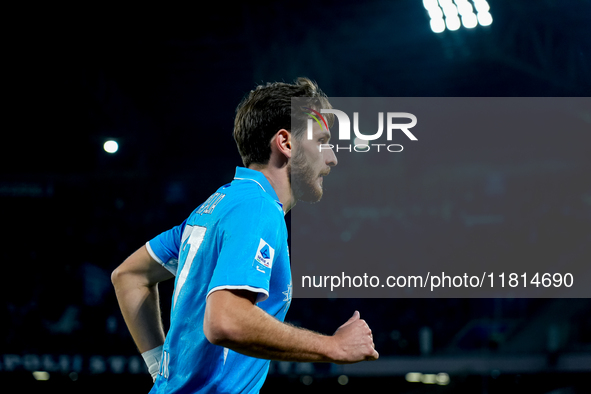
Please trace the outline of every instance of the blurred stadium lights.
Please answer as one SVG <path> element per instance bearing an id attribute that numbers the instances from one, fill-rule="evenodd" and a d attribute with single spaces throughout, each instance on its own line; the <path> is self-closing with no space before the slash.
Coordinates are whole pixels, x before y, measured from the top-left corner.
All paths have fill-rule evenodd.
<path id="1" fill-rule="evenodd" d="M 438 373 L 437 375 L 433 374 L 425 374 L 418 372 L 410 372 L 405 375 L 405 381 L 412 383 L 434 384 L 443 385 L 448 385 L 450 382 L 450 376 L 446 373 Z"/>
<path id="2" fill-rule="evenodd" d="M 107 153 L 111 153 L 112 154 L 118 151 L 118 144 L 116 141 L 112 140 L 108 140 L 104 143 L 103 148 Z"/>
<path id="3" fill-rule="evenodd" d="M 44 381 L 49 380 L 50 376 L 50 375 L 48 372 L 44 371 L 36 371 L 32 372 L 34 379 L 38 381 Z"/>
<path id="4" fill-rule="evenodd" d="M 450 378 L 448 374 L 446 373 L 438 373 L 436 376 L 436 380 L 437 384 L 441 385 L 445 385 L 449 384 L 450 380 Z"/>
<path id="5" fill-rule="evenodd" d="M 406 374 L 405 378 L 407 382 L 413 382 L 411 383 L 419 382 L 421 381 L 422 373 L 414 372 L 410 372 Z"/>
<path id="6" fill-rule="evenodd" d="M 425 384 L 435 384 L 436 382 L 436 375 L 434 374 L 423 374 L 421 378 L 421 382 Z"/>
<path id="7" fill-rule="evenodd" d="M 443 32 L 446 28 L 451 31 L 457 31 L 462 25 L 466 28 L 470 29 L 475 27 L 479 24 L 482 26 L 489 26 L 492 22 L 492 16 L 490 13 L 490 6 L 486 0 L 472 0 L 472 4 L 467 0 L 423 0 L 423 4 L 430 17 L 430 25 L 433 32 L 438 33 Z"/>

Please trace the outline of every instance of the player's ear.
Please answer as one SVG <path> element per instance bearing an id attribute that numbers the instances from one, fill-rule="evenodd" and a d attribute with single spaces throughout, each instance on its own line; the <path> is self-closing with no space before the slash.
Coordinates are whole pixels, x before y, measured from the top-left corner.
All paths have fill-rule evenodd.
<path id="1" fill-rule="evenodd" d="M 292 158 L 292 148 L 293 148 L 291 132 L 285 129 L 280 129 L 276 134 L 273 141 L 274 145 L 278 151 L 282 154 L 287 158 Z"/>

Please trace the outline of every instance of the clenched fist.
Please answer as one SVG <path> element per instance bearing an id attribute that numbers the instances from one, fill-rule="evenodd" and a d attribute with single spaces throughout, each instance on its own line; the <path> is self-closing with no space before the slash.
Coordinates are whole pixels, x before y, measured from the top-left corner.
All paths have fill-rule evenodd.
<path id="1" fill-rule="evenodd" d="M 375 349 L 372 332 L 365 320 L 360 319 L 360 313 L 356 310 L 352 317 L 345 323 L 336 330 L 332 337 L 334 344 L 334 355 L 335 363 L 340 364 L 354 363 L 362 361 L 378 360 L 379 354 Z"/>

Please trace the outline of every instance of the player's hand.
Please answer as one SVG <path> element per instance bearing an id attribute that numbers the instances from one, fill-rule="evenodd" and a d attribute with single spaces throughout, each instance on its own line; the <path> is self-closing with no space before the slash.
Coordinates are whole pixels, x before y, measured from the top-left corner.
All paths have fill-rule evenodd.
<path id="1" fill-rule="evenodd" d="M 332 337 L 335 343 L 335 363 L 340 364 L 353 363 L 362 361 L 377 360 L 379 355 L 375 348 L 373 340 L 372 331 L 364 320 L 360 318 L 360 313 L 356 310 L 353 315 L 348 321 L 338 328 Z"/>

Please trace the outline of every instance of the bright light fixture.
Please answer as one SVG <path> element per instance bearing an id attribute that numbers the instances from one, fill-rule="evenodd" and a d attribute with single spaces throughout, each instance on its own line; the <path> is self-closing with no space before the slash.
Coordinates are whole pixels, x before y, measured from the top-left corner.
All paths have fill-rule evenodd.
<path id="1" fill-rule="evenodd" d="M 492 24 L 492 16 L 489 11 L 491 7 L 486 0 L 472 0 L 472 4 L 467 0 L 423 0 L 423 5 L 430 17 L 430 26 L 433 32 L 437 33 L 441 33 L 447 29 L 451 31 L 456 31 L 462 26 L 468 29 L 475 28 L 479 24 L 482 26 L 488 26 Z"/>
<path id="2" fill-rule="evenodd" d="M 116 141 L 112 140 L 109 140 L 104 143 L 103 147 L 106 152 L 111 154 L 117 152 L 118 148 L 118 144 Z"/>

